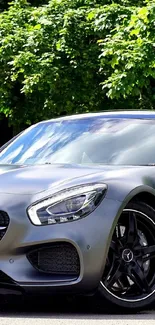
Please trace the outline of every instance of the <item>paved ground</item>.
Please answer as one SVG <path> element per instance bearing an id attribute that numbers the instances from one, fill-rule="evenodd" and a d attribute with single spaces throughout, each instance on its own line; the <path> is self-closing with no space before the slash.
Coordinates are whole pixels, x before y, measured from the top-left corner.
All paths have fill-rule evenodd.
<path id="1" fill-rule="evenodd" d="M 140 313 L 134 314 L 120 314 L 117 310 L 113 310 L 105 304 L 103 314 L 94 308 L 93 302 L 91 303 L 89 298 L 87 299 L 82 299 L 71 301 L 66 299 L 66 297 L 54 298 L 54 300 L 48 299 L 43 299 L 34 297 L 31 301 L 25 300 L 24 301 L 13 299 L 6 304 L 1 306 L 0 311 L 0 325 L 68 325 L 134 325 L 155 325 L 155 310 L 150 310 L 144 311 Z"/>

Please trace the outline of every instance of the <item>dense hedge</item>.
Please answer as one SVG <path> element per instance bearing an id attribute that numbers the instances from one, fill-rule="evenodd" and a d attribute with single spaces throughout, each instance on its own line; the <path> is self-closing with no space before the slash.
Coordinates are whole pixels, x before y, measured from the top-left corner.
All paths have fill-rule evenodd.
<path id="1" fill-rule="evenodd" d="M 7 10 L 7 1 L 0 0 L 0 9 L 4 11 L 0 13 L 0 112 L 9 117 L 10 122 L 16 130 L 20 129 L 23 125 L 30 124 L 41 119 L 67 114 L 108 109 L 155 108 L 155 35 L 154 31 L 155 11 L 155 1 L 149 1 L 121 0 L 117 1 L 103 0 L 55 0 L 47 1 L 39 0 L 29 3 L 25 0 L 14 0 Z"/>

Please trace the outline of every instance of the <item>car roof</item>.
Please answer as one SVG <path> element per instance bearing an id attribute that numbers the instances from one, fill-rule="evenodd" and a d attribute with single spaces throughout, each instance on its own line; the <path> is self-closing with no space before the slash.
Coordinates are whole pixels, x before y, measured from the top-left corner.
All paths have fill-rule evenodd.
<path id="1" fill-rule="evenodd" d="M 116 110 L 114 111 L 107 111 L 91 113 L 79 114 L 61 117 L 56 118 L 40 122 L 38 123 L 48 122 L 68 120 L 80 119 L 97 117 L 110 118 L 117 118 L 136 119 L 155 119 L 155 111 L 143 110 L 133 110 L 129 111 L 121 110 L 123 111 Z"/>

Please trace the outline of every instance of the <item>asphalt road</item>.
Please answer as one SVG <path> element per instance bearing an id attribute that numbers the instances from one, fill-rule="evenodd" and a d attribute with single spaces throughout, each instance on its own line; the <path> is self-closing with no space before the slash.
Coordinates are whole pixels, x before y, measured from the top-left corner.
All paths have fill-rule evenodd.
<path id="1" fill-rule="evenodd" d="M 130 314 L 118 312 L 118 309 L 114 310 L 109 306 L 105 303 L 103 313 L 99 312 L 93 304 L 93 301 L 89 298 L 74 300 L 68 300 L 64 297 L 51 299 L 52 298 L 43 298 L 33 297 L 33 298 L 24 300 L 18 299 L 12 299 L 8 301 L 4 304 L 3 298 L 1 299 L 0 316 L 0 325 L 69 325 L 136 325 L 155 325 L 155 309 L 146 310 L 142 312 L 134 314 L 130 313 Z"/>

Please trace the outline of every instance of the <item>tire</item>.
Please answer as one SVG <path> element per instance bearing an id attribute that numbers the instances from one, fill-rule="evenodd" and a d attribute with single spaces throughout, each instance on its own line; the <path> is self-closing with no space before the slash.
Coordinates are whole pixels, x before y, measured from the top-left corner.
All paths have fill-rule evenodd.
<path id="1" fill-rule="evenodd" d="M 155 223 L 155 210 L 146 203 L 136 201 L 128 204 L 126 208 L 123 211 L 118 221 L 118 223 L 113 234 L 111 243 L 108 254 L 105 268 L 98 290 L 98 301 L 101 308 L 104 303 L 105 298 L 114 306 L 126 309 L 143 309 L 152 304 L 155 300 Z"/>

